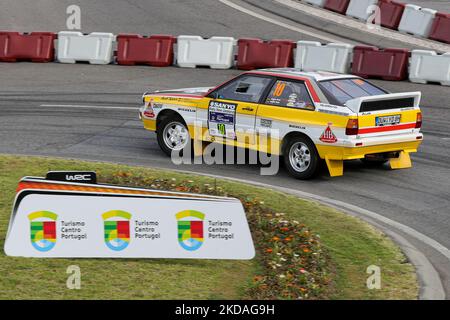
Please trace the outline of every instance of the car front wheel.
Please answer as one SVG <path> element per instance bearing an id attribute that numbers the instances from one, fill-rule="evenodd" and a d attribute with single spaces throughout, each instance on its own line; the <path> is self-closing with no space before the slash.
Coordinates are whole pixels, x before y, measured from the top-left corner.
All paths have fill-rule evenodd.
<path id="1" fill-rule="evenodd" d="M 290 139 L 286 144 L 284 151 L 284 163 L 286 168 L 290 174 L 294 177 L 298 179 L 304 180 L 312 178 L 316 174 L 318 166 L 319 158 L 317 151 L 312 141 L 305 137 L 298 136 Z"/>
<path id="2" fill-rule="evenodd" d="M 164 118 L 158 127 L 157 134 L 157 140 L 159 145 L 163 152 L 170 156 L 172 155 L 172 152 L 182 152 L 188 145 L 190 141 L 190 135 L 188 129 L 182 120 L 177 118 Z"/>

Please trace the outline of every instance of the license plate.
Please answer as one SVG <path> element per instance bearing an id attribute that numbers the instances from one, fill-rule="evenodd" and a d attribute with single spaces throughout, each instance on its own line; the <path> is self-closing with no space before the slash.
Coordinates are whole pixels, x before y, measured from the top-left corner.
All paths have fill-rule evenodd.
<path id="1" fill-rule="evenodd" d="M 376 117 L 376 126 L 384 126 L 395 125 L 400 123 L 401 115 L 394 115 L 390 116 Z"/>

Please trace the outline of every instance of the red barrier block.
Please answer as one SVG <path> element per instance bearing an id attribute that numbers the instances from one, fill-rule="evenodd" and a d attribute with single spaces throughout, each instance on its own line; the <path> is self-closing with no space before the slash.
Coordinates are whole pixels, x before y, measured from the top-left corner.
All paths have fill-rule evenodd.
<path id="1" fill-rule="evenodd" d="M 119 34 L 117 37 L 118 44 L 117 57 L 117 63 L 121 65 L 130 65 L 143 64 L 162 67 L 173 65 L 173 46 L 176 41 L 176 38 L 170 35 L 153 35 L 149 37 L 144 37 L 140 35 L 132 34 Z"/>
<path id="2" fill-rule="evenodd" d="M 448 13 L 444 13 L 438 12 L 435 17 L 429 38 L 435 40 L 447 43 L 450 43 L 450 14 Z"/>
<path id="3" fill-rule="evenodd" d="M 246 39 L 238 39 L 237 69 L 249 70 L 261 68 L 272 68 L 293 67 L 293 49 L 297 46 L 292 40 L 280 40 L 264 41 L 260 39 L 244 38 Z"/>
<path id="4" fill-rule="evenodd" d="M 401 49 L 389 48 L 382 50 L 375 47 L 367 46 L 356 46 L 353 52 L 354 54 L 352 68 L 352 74 L 360 76 L 364 78 L 380 78 L 386 80 L 392 80 L 397 81 L 406 79 L 408 74 L 408 63 L 410 54 L 407 49 Z"/>
<path id="5" fill-rule="evenodd" d="M 391 0 L 380 0 L 378 5 L 380 9 L 381 15 L 381 26 L 392 29 L 397 30 L 399 25 L 405 8 L 405 5 L 406 4 Z"/>
<path id="6" fill-rule="evenodd" d="M 56 38 L 56 34 L 49 32 L 33 32 L 29 34 L 21 34 L 18 32 L 8 32 L 0 31 L 0 61 L 5 62 L 27 61 L 38 62 L 49 62 L 54 60 L 54 41 Z"/>
<path id="7" fill-rule="evenodd" d="M 327 1 L 324 6 L 324 8 L 332 11 L 340 13 L 345 15 L 346 11 L 347 11 L 350 1 L 351 0 L 327 0 Z"/>

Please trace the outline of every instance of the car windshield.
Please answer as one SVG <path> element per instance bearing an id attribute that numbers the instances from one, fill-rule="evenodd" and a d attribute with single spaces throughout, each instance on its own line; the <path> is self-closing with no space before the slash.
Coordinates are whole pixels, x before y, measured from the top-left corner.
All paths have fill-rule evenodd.
<path id="1" fill-rule="evenodd" d="M 344 105 L 348 101 L 352 99 L 367 96 L 379 95 L 386 94 L 387 92 L 364 80 L 357 78 L 351 79 L 342 79 L 322 81 L 318 83 L 323 92 L 330 102 L 330 103 L 338 105 Z"/>

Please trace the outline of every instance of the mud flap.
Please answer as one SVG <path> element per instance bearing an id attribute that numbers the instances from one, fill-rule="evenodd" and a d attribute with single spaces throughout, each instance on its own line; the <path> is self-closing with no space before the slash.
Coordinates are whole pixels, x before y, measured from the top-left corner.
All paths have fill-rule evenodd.
<path id="1" fill-rule="evenodd" d="M 391 169 L 395 170 L 396 169 L 401 169 L 410 168 L 413 166 L 412 165 L 409 153 L 404 151 L 401 151 L 398 158 L 390 158 L 389 161 Z"/>
<path id="2" fill-rule="evenodd" d="M 343 174 L 343 160 L 330 160 L 332 159 L 325 158 L 326 163 L 331 177 L 342 176 Z"/>

